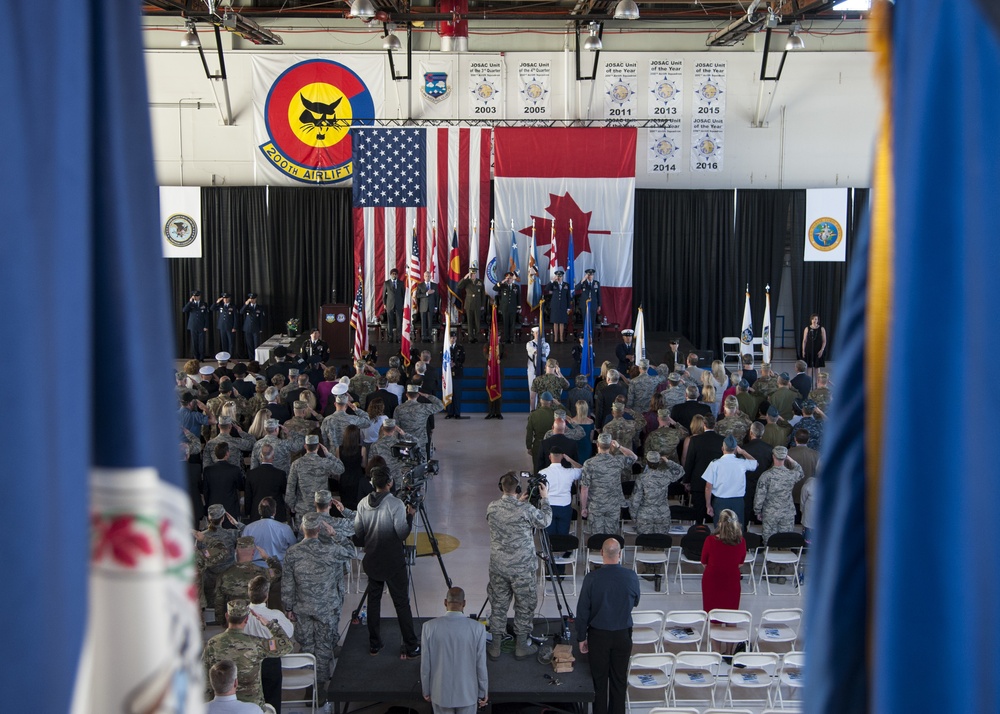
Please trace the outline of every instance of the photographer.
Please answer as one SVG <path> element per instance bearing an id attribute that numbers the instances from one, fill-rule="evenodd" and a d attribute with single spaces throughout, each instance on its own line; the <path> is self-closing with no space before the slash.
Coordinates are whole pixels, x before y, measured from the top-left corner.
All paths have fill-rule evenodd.
<path id="1" fill-rule="evenodd" d="M 533 612 L 537 604 L 534 529 L 547 527 L 552 522 L 552 511 L 548 499 L 548 486 L 543 481 L 537 485 L 538 507 L 532 506 L 528 501 L 530 493 L 521 493 L 516 472 L 507 472 L 500 479 L 499 486 L 503 494 L 501 498 L 490 503 L 487 509 L 487 519 L 490 530 L 490 557 L 488 593 L 491 607 L 490 628 L 493 637 L 487 649 L 490 659 L 496 660 L 500 658 L 502 639 L 506 629 L 508 609 L 512 596 L 514 600 L 514 632 L 516 640 L 515 659 L 525 659 L 537 653 L 537 647 L 530 642 Z"/>
<path id="2" fill-rule="evenodd" d="M 405 504 L 390 493 L 394 483 L 387 468 L 377 467 L 371 470 L 371 481 L 376 490 L 359 503 L 355 519 L 355 535 L 364 541 L 365 556 L 362 562 L 368 580 L 368 626 L 371 655 L 377 655 L 383 647 L 380 635 L 380 613 L 383 590 L 387 585 L 395 609 L 403 643 L 401 655 L 405 658 L 420 657 L 419 640 L 415 634 L 408 592 L 408 578 L 404 550 L 404 541 L 410 533 L 415 509 Z"/>

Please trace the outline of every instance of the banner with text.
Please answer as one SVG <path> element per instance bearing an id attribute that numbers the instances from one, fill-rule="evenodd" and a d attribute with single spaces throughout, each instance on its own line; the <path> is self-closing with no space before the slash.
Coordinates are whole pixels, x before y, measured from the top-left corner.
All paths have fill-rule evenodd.
<path id="1" fill-rule="evenodd" d="M 805 250 L 803 260 L 808 261 L 841 262 L 846 260 L 847 188 L 836 188 L 832 189 L 807 189 Z"/>
<path id="2" fill-rule="evenodd" d="M 471 119 L 505 119 L 505 112 L 504 108 L 505 96 L 503 72 L 503 63 L 499 58 L 493 59 L 472 58 L 465 71 L 469 79 L 467 96 L 469 100 L 465 116 Z"/>
<path id="3" fill-rule="evenodd" d="M 551 60 L 535 61 L 517 61 L 516 68 L 518 85 L 517 102 L 517 119 L 547 118 L 551 116 L 550 102 L 551 92 Z"/>
<path id="4" fill-rule="evenodd" d="M 638 117 L 638 111 L 636 98 L 638 81 L 637 62 L 615 61 L 606 64 L 604 70 L 605 81 L 604 114 L 606 119 L 631 119 Z"/>
<path id="5" fill-rule="evenodd" d="M 458 63 L 456 55 L 442 55 L 421 59 L 418 64 L 419 72 L 411 84 L 418 97 L 413 102 L 414 117 L 422 119 L 435 118 L 451 119 L 458 116 L 457 94 L 458 90 Z"/>
<path id="6" fill-rule="evenodd" d="M 665 121 L 663 128 L 650 128 L 647 133 L 647 173 L 670 173 L 683 170 L 683 162 L 679 160 L 681 156 L 683 104 L 683 60 L 655 59 L 650 61 L 648 76 L 649 95 L 648 100 L 648 113 L 651 118 Z"/>
<path id="7" fill-rule="evenodd" d="M 693 98 L 694 98 L 691 132 L 691 169 L 697 172 L 714 172 L 723 170 L 723 157 L 726 103 L 726 61 L 698 61 L 694 66 Z"/>

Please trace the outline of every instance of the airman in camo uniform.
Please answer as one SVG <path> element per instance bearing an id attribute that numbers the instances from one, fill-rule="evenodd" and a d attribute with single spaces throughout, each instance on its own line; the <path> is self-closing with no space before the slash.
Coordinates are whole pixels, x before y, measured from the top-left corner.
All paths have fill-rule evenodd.
<path id="1" fill-rule="evenodd" d="M 675 372 L 670 372 L 667 378 L 667 386 L 663 391 L 663 404 L 668 410 L 686 400 L 686 395 L 685 386 L 682 382 L 680 375 Z"/>
<path id="2" fill-rule="evenodd" d="M 289 435 L 290 438 L 283 439 L 279 437 L 281 426 L 277 419 L 268 419 L 265 423 L 266 435 L 255 443 L 251 455 L 251 469 L 257 469 L 261 464 L 260 452 L 264 445 L 270 445 L 273 449 L 273 465 L 287 475 L 290 470 L 293 456 L 304 449 L 304 435 L 294 433 Z"/>
<path id="3" fill-rule="evenodd" d="M 778 388 L 777 376 L 772 373 L 769 363 L 762 363 L 761 368 L 761 375 L 754 383 L 751 392 L 758 397 L 761 401 L 768 400 L 770 397 Z"/>
<path id="4" fill-rule="evenodd" d="M 828 387 L 829 375 L 827 372 L 819 372 L 816 379 L 816 387 L 810 391 L 808 396 L 816 405 L 821 410 L 826 412 L 832 400 L 832 393 Z"/>
<path id="5" fill-rule="evenodd" d="M 688 430 L 679 425 L 670 416 L 670 407 L 663 407 L 657 411 L 659 428 L 649 434 L 644 443 L 644 449 L 647 454 L 652 451 L 656 451 L 664 458 L 679 463 L 678 447 L 684 438 L 689 435 Z"/>
<path id="6" fill-rule="evenodd" d="M 725 417 L 716 422 L 715 431 L 724 437 L 732 434 L 739 444 L 744 444 L 748 435 L 752 421 L 745 413 L 740 412 L 738 401 L 735 396 L 731 395 L 724 400 L 724 411 Z"/>
<path id="7" fill-rule="evenodd" d="M 219 394 L 206 402 L 206 407 L 218 420 L 226 403 L 233 402 L 236 406 L 237 419 L 244 423 L 250 413 L 247 401 L 238 393 L 234 391 L 231 380 L 227 377 L 220 380 L 219 385 Z M 218 433 L 217 426 L 210 426 L 210 435 L 213 439 Z"/>
<path id="8" fill-rule="evenodd" d="M 218 578 L 215 591 L 215 618 L 217 623 L 221 623 L 228 601 L 246 596 L 248 583 L 256 576 L 263 575 L 269 582 L 281 577 L 282 565 L 276 556 L 269 556 L 262 548 L 256 547 L 253 536 L 240 536 L 236 542 L 236 562 L 227 568 Z M 254 556 L 258 551 L 269 567 L 263 568 L 253 563 Z"/>
<path id="9" fill-rule="evenodd" d="M 225 416 L 219 418 L 219 435 L 209 441 L 205 446 L 202 457 L 203 466 L 209 466 L 215 463 L 214 451 L 217 444 L 224 442 L 229 445 L 229 454 L 227 461 L 243 470 L 243 452 L 251 452 L 255 443 L 255 439 L 236 424 L 231 417 Z"/>
<path id="10" fill-rule="evenodd" d="M 324 523 L 319 513 L 306 513 L 302 520 L 303 540 L 286 551 L 282 584 L 282 600 L 289 619 L 295 623 L 295 637 L 304 651 L 316 656 L 318 691 L 326 692 L 334 647 L 339 639 L 338 632 L 343 602 L 343 586 L 344 566 L 354 555 L 353 545 L 337 533 L 329 523 Z M 326 539 L 320 539 L 320 533 L 327 535 Z"/>
<path id="11" fill-rule="evenodd" d="M 508 609 L 512 597 L 514 602 L 515 659 L 524 659 L 536 653 L 538 648 L 529 641 L 534 610 L 537 604 L 536 578 L 536 555 L 533 530 L 546 528 L 552 521 L 552 512 L 548 499 L 548 485 L 539 486 L 539 504 L 537 508 L 528 502 L 528 493 L 517 495 L 518 479 L 514 472 L 508 472 L 501 477 L 499 485 L 503 493 L 502 497 L 490 503 L 487 509 L 487 519 L 490 531 L 490 553 L 488 593 L 491 609 L 490 630 L 494 637 L 486 649 L 491 660 L 500 658 L 502 638 L 506 631 Z"/>
<path id="12" fill-rule="evenodd" d="M 613 440 L 610 434 L 603 433 L 597 438 L 598 454 L 585 461 L 582 469 L 580 498 L 581 516 L 587 520 L 587 530 L 592 534 L 614 534 L 619 532 L 621 511 L 624 501 L 621 484 L 623 471 L 630 468 L 636 460 L 636 454 Z"/>
<path id="13" fill-rule="evenodd" d="M 357 360 L 355 364 L 356 374 L 349 380 L 349 390 L 358 397 L 358 402 L 362 405 L 366 404 L 369 395 L 377 391 L 377 384 L 376 380 L 372 375 L 368 373 L 368 364 L 363 360 Z"/>
<path id="14" fill-rule="evenodd" d="M 200 591 L 199 598 L 203 607 L 207 605 L 206 592 L 214 596 L 216 581 L 219 575 L 235 562 L 235 551 L 236 541 L 245 526 L 226 512 L 224 507 L 220 504 L 210 504 L 207 510 L 208 527 L 199 533 L 201 537 L 195 536 L 202 543 L 204 548 L 208 549 L 211 542 L 218 542 L 226 557 L 220 559 L 214 558 L 204 564 L 202 579 L 204 583 L 204 592 Z M 235 527 L 231 529 L 222 527 L 222 523 L 227 518 Z"/>
<path id="15" fill-rule="evenodd" d="M 321 523 L 329 524 L 334 532 L 334 536 L 328 535 L 325 528 L 321 526 L 319 534 L 319 539 L 324 542 L 333 542 L 335 537 L 348 543 L 353 558 L 357 555 L 352 539 L 355 532 L 354 524 L 356 512 L 343 506 L 339 500 L 333 498 L 331 492 L 327 490 L 316 491 L 314 498 L 316 511 Z M 343 573 L 339 586 L 341 600 L 346 596 L 346 579 L 350 565 L 349 560 L 344 562 Z M 334 517 L 331 513 L 333 506 L 338 509 L 342 517 Z"/>
<path id="16" fill-rule="evenodd" d="M 430 416 L 444 410 L 445 406 L 441 400 L 435 396 L 421 392 L 419 385 L 409 384 L 406 391 L 407 400 L 395 409 L 394 418 L 400 428 L 410 436 L 417 441 L 425 458 L 429 456 L 427 448 L 428 444 L 427 421 Z M 422 397 L 429 402 L 421 402 L 417 400 Z"/>
<path id="17" fill-rule="evenodd" d="M 382 457 L 390 471 L 394 483 L 401 483 L 401 476 L 408 466 L 401 460 L 392 455 L 392 446 L 399 442 L 400 438 L 405 435 L 394 419 L 386 419 L 380 429 L 378 440 L 369 446 L 368 455 L 369 460 L 377 456 Z"/>
<path id="18" fill-rule="evenodd" d="M 202 659 L 206 677 L 206 699 L 210 700 L 214 694 L 207 676 L 212 666 L 223 660 L 231 660 L 236 664 L 238 685 L 236 695 L 238 700 L 253 703 L 263 708 L 264 702 L 260 673 L 260 664 L 265 658 L 279 657 L 292 651 L 293 644 L 277 620 L 267 622 L 258 614 L 249 609 L 249 602 L 245 599 L 230 600 L 227 611 L 228 626 L 226 630 L 212 638 L 205 644 Z M 248 618 L 252 616 L 257 618 L 273 635 L 272 639 L 257 638 L 243 632 Z"/>
<path id="19" fill-rule="evenodd" d="M 371 425 L 371 420 L 366 412 L 359 410 L 354 414 L 348 413 L 349 396 L 345 394 L 339 394 L 334 397 L 336 410 L 322 421 L 321 430 L 324 444 L 332 451 L 338 449 L 343 437 L 344 429 L 349 425 L 357 425 L 362 431 Z"/>
<path id="20" fill-rule="evenodd" d="M 772 450 L 773 466 L 765 471 L 758 482 L 754 503 L 754 510 L 763 525 L 763 540 L 766 546 L 769 537 L 775 533 L 794 531 L 795 506 L 793 500 L 793 486 L 804 477 L 801 466 L 788 456 L 787 448 L 779 445 Z"/>
<path id="21" fill-rule="evenodd" d="M 322 418 L 320 414 L 310 408 L 307 402 L 299 400 L 293 401 L 293 417 L 286 421 L 283 426 L 290 433 L 298 435 L 303 438 L 316 428 L 321 424 Z M 310 415 L 315 418 L 306 418 Z"/>
<path id="22" fill-rule="evenodd" d="M 659 375 L 652 375 L 648 373 L 650 362 L 646 359 L 640 359 L 637 364 L 640 370 L 640 374 L 631 380 L 629 384 L 626 404 L 631 410 L 642 411 L 647 409 L 651 399 L 662 379 Z"/>
<path id="23" fill-rule="evenodd" d="M 311 383 L 307 374 L 301 373 L 295 368 L 289 369 L 289 384 L 282 388 L 279 393 L 283 402 L 295 401 L 299 399 L 302 392 L 307 391 L 315 393 L 315 389 Z"/>
<path id="24" fill-rule="evenodd" d="M 541 394 L 548 391 L 553 397 L 553 401 L 559 401 L 564 390 L 568 390 L 571 386 L 569 382 L 562 374 L 559 370 L 559 366 L 557 360 L 553 359 L 547 359 L 545 369 L 545 374 L 535 377 L 531 385 L 531 390 L 536 394 Z"/>
<path id="25" fill-rule="evenodd" d="M 635 521 L 637 533 L 642 535 L 651 534 L 668 534 L 671 523 L 671 517 L 668 499 L 668 489 L 671 484 L 681 479 L 684 475 L 684 469 L 678 463 L 662 459 L 658 451 L 652 450 L 646 454 L 647 467 L 637 478 L 631 500 L 630 511 Z"/>
<path id="26" fill-rule="evenodd" d="M 289 473 L 285 496 L 286 506 L 296 514 L 303 515 L 314 510 L 314 495 L 316 491 L 328 489 L 329 477 L 342 475 L 345 469 L 343 463 L 323 446 L 316 435 L 310 435 L 305 438 L 306 453 L 293 463 Z"/>
<path id="27" fill-rule="evenodd" d="M 611 434 L 614 440 L 633 449 L 637 447 L 639 434 L 643 423 L 636 420 L 628 420 L 624 419 L 625 404 L 616 400 L 612 405 L 612 418 L 603 428 L 601 432 Z"/>

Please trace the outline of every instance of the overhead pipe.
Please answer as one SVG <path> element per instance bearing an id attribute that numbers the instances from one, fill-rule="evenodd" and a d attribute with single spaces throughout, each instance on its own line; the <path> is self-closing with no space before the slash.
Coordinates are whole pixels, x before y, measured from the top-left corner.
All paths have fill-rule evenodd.
<path id="1" fill-rule="evenodd" d="M 440 13 L 448 14 L 451 19 L 438 22 L 437 30 L 440 40 L 440 52 L 456 52 L 463 53 L 468 52 L 468 39 L 469 35 L 468 18 L 468 0 L 439 0 L 437 8 Z"/>

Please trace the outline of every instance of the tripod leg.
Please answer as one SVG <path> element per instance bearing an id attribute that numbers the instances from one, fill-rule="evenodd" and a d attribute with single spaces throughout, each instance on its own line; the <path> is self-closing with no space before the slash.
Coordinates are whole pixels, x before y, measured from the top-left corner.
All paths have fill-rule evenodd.
<path id="1" fill-rule="evenodd" d="M 422 501 L 418 507 L 419 514 L 433 552 L 437 559 L 444 578 L 448 588 L 452 587 L 453 583 L 446 569 L 437 539 L 432 527 L 423 503 Z"/>

